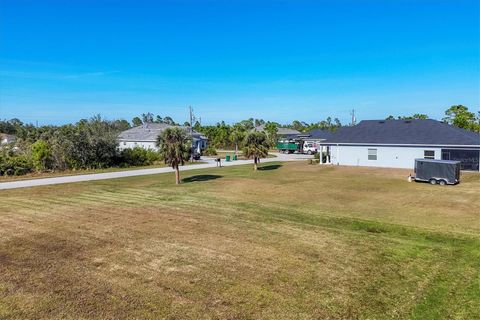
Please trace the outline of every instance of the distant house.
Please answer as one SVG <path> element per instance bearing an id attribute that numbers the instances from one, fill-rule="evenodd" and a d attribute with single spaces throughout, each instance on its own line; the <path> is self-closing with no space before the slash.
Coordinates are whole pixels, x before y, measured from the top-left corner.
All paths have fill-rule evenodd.
<path id="1" fill-rule="evenodd" d="M 300 134 L 300 132 L 296 130 L 288 128 L 282 127 L 277 127 L 277 136 L 285 137 L 288 136 L 294 136 Z M 260 125 L 255 127 L 255 131 L 264 132 L 265 132 L 265 125 Z"/>
<path id="2" fill-rule="evenodd" d="M 145 149 L 158 150 L 156 144 L 157 138 L 165 129 L 173 126 L 161 123 L 148 123 L 123 131 L 118 138 L 120 150 L 138 147 Z M 201 134 L 193 130 L 192 135 L 192 147 L 196 150 L 204 150 L 207 146 L 208 138 Z M 181 128 L 190 134 L 190 128 L 181 126 Z"/>
<path id="3" fill-rule="evenodd" d="M 321 142 L 325 141 L 333 135 L 333 132 L 329 130 L 322 129 L 316 128 L 318 129 L 313 129 L 308 132 L 299 134 L 298 133 L 297 137 L 302 139 L 307 145 L 311 144 L 316 151 L 320 151 L 319 150 L 321 143 Z"/>
<path id="4" fill-rule="evenodd" d="M 11 134 L 8 134 L 0 133 L 0 145 L 5 144 L 7 144 L 12 143 L 16 141 L 16 136 Z"/>
<path id="5" fill-rule="evenodd" d="M 415 158 L 455 160 L 461 161 L 463 170 L 479 171 L 480 145 L 480 134 L 451 126 L 445 123 L 430 119 L 426 120 L 375 120 L 361 121 L 358 125 L 350 127 L 342 127 L 321 143 L 320 151 L 326 154 L 327 163 L 356 166 L 368 166 L 402 168 L 408 168 L 413 169 Z"/>

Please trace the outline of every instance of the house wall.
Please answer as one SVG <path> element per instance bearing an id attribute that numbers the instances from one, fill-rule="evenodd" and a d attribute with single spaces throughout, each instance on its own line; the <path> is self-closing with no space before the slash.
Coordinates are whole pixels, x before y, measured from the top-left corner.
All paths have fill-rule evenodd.
<path id="1" fill-rule="evenodd" d="M 7 144 L 12 143 L 16 140 L 13 138 L 5 137 L 1 137 L 3 138 L 0 138 L 0 144 Z"/>
<path id="2" fill-rule="evenodd" d="M 419 147 L 403 147 L 363 146 L 330 146 L 331 163 L 334 164 L 356 166 L 366 166 L 383 167 L 414 169 L 414 159 L 419 158 L 424 158 L 424 150 L 431 150 L 435 151 L 435 159 L 441 159 L 441 148 Z M 377 149 L 377 160 L 368 160 L 368 149 Z"/>
<path id="3" fill-rule="evenodd" d="M 156 147 L 156 143 L 154 142 L 126 141 L 120 141 L 119 144 L 119 149 L 121 150 L 128 149 L 132 149 L 136 147 L 140 147 L 144 149 L 149 149 L 158 151 L 158 147 Z M 196 140 L 196 138 L 193 142 L 193 146 L 196 150 L 200 145 L 200 149 L 204 150 L 207 146 L 207 140 Z"/>
<path id="4" fill-rule="evenodd" d="M 120 141 L 119 144 L 119 149 L 121 150 L 128 149 L 132 149 L 136 147 L 140 147 L 144 149 L 158 150 L 159 149 L 155 146 L 155 142 L 143 142 L 125 141 Z"/>

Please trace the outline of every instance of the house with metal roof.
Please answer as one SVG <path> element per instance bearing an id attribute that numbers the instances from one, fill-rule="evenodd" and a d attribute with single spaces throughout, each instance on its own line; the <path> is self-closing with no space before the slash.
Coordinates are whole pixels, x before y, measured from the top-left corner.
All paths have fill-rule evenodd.
<path id="1" fill-rule="evenodd" d="M 358 125 L 350 127 L 342 127 L 321 143 L 320 151 L 327 157 L 320 157 L 323 164 L 325 158 L 327 163 L 355 166 L 370 166 L 414 169 L 414 159 L 419 158 L 432 159 L 455 160 L 461 161 L 463 170 L 479 171 L 480 145 L 480 134 L 455 127 L 439 121 L 428 119 L 420 120 L 373 120 L 361 121 Z"/>
<path id="2" fill-rule="evenodd" d="M 158 150 L 156 144 L 157 138 L 165 129 L 174 126 L 162 123 L 147 123 L 140 126 L 134 127 L 120 133 L 118 138 L 120 150 L 138 147 L 145 149 Z M 192 147 L 199 152 L 207 147 L 208 138 L 200 133 L 190 129 L 189 127 L 179 126 L 189 134 L 191 133 L 192 139 Z"/>

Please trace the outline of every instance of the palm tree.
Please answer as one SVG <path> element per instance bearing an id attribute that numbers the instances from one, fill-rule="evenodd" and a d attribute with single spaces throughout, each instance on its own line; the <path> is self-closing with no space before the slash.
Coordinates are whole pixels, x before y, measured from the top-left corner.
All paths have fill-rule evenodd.
<path id="1" fill-rule="evenodd" d="M 235 152 L 236 156 L 238 154 L 238 150 L 239 144 L 243 139 L 245 135 L 245 131 L 243 127 L 241 125 L 237 124 L 235 124 L 232 129 L 230 137 L 231 141 L 234 143 L 235 147 Z"/>
<path id="2" fill-rule="evenodd" d="M 192 146 L 191 139 L 188 135 L 186 131 L 182 129 L 177 127 L 168 128 L 163 131 L 161 135 L 158 136 L 156 144 L 160 149 L 160 153 L 164 158 L 165 163 L 171 166 L 175 171 L 176 184 L 180 184 L 180 177 L 179 166 L 184 164 L 190 158 L 190 154 Z"/>
<path id="3" fill-rule="evenodd" d="M 257 170 L 257 166 L 261 158 L 267 157 L 269 144 L 266 135 L 262 132 L 255 132 L 255 131 L 247 134 L 245 138 L 243 152 L 246 158 L 254 158 L 254 170 Z"/>

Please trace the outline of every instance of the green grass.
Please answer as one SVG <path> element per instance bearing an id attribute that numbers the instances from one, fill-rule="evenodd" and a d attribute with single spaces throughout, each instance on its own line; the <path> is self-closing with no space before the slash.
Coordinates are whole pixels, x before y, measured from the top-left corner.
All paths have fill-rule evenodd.
<path id="1" fill-rule="evenodd" d="M 173 175 L 168 174 L 4 191 L 0 194 L 0 318 L 96 319 L 100 318 L 187 319 L 472 319 L 480 317 L 480 175 L 464 174 L 461 185 L 444 187 L 405 182 L 409 171 L 381 169 L 313 166 L 303 163 L 263 164 L 266 170 L 252 171 L 251 165 L 190 171 L 181 174 L 186 183 L 178 186 L 173 185 Z"/>
<path id="2" fill-rule="evenodd" d="M 68 170 L 59 171 L 51 172 L 35 172 L 24 175 L 18 176 L 0 176 L 0 183 L 3 182 L 15 181 L 36 179 L 58 177 L 79 175 L 92 174 L 127 171 L 147 169 L 162 168 L 166 166 L 164 163 L 156 163 L 156 164 L 145 166 L 119 167 L 113 167 L 101 169 L 90 169 Z M 192 162 L 188 161 L 185 165 L 200 164 L 207 162 L 197 161 Z"/>
<path id="3" fill-rule="evenodd" d="M 231 159 L 233 159 L 233 154 L 234 156 L 235 152 L 234 150 L 218 150 L 217 153 L 216 157 L 221 157 L 219 158 L 225 159 L 226 157 L 226 155 L 230 155 Z M 239 150 L 237 153 L 238 157 L 238 160 L 244 160 L 247 158 L 243 156 L 243 151 Z M 269 153 L 267 156 L 267 158 L 275 158 L 276 156 L 276 155 Z"/>

